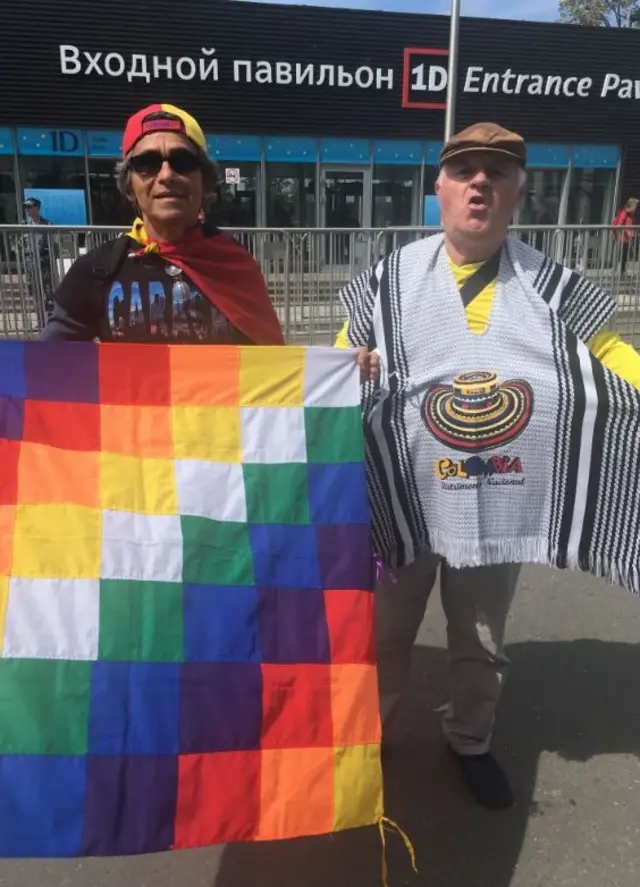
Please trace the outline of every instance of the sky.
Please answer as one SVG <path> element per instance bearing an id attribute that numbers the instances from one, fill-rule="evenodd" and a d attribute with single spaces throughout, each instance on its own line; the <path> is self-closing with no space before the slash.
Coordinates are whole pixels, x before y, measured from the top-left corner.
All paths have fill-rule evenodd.
<path id="1" fill-rule="evenodd" d="M 463 15 L 537 21 L 554 21 L 558 19 L 558 7 L 557 0 L 516 0 L 512 3 L 505 3 L 500 0 L 461 0 L 461 10 Z M 450 0 L 265 0 L 265 2 L 277 2 L 289 4 L 298 4 L 380 10 L 400 12 L 449 14 L 451 6 Z"/>

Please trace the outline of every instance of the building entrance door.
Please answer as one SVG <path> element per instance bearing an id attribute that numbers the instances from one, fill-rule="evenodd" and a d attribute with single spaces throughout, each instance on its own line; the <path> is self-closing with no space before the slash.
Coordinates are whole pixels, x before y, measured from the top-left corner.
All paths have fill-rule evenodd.
<path id="1" fill-rule="evenodd" d="M 371 227 L 371 174 L 369 168 L 342 167 L 344 168 L 327 168 L 323 170 L 322 183 L 323 227 L 356 229 Z"/>
<path id="2" fill-rule="evenodd" d="M 367 167 L 327 167 L 322 170 L 321 183 L 321 206 L 320 223 L 322 227 L 337 229 L 346 229 L 344 234 L 337 231 L 327 238 L 324 253 L 325 262 L 335 266 L 347 266 L 355 272 L 361 265 L 364 269 L 369 262 L 370 246 L 370 237 L 361 230 L 371 227 L 371 170 Z"/>

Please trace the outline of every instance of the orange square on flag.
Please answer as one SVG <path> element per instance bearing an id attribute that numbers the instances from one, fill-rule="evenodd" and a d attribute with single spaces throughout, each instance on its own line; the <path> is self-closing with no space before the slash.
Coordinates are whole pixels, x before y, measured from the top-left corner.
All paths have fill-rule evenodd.
<path id="1" fill-rule="evenodd" d="M 0 576 L 5 575 L 10 576 L 12 571 L 12 560 L 13 538 L 16 510 L 16 506 L 12 505 L 4 505 L 0 504 Z"/>
<path id="2" fill-rule="evenodd" d="M 331 685 L 334 746 L 342 747 L 380 742 L 381 736 L 377 674 L 375 665 L 331 665 Z"/>
<path id="3" fill-rule="evenodd" d="M 185 345 L 172 347 L 170 357 L 172 402 L 174 406 L 203 405 L 214 405 L 237 406 L 239 402 L 240 364 L 240 349 L 232 346 L 217 346 L 215 352 L 215 367 L 207 376 L 203 375 L 201 346 L 190 346 Z"/>
<path id="4" fill-rule="evenodd" d="M 7 505 L 13 505 L 17 503 L 18 469 L 19 461 L 22 444 L 20 441 L 7 440 L 0 438 L 0 506 Z"/>
<path id="5" fill-rule="evenodd" d="M 334 818 L 334 759 L 335 753 L 333 748 L 266 749 L 262 753 L 261 812 L 257 840 L 283 839 L 306 835 L 322 834 L 332 831 Z"/>
<path id="6" fill-rule="evenodd" d="M 18 504 L 73 504 L 95 508 L 99 508 L 99 454 L 95 452 L 65 450 L 38 444 L 24 442 L 21 449 L 18 480 Z"/>
<path id="7" fill-rule="evenodd" d="M 101 405 L 101 435 L 103 452 L 147 458 L 173 458 L 172 414 L 169 406 Z"/>

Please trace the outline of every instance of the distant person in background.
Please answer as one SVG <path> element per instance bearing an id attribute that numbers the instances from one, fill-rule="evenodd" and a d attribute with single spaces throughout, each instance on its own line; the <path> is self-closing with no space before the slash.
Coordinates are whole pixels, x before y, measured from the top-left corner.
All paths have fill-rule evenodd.
<path id="1" fill-rule="evenodd" d="M 539 195 L 534 197 L 533 210 L 534 214 L 533 221 L 533 225 L 553 225 L 553 217 L 549 211 L 545 198 Z M 542 252 L 546 252 L 545 248 L 549 240 L 549 231 L 536 231 L 531 245 L 534 249 L 538 249 Z"/>
<path id="2" fill-rule="evenodd" d="M 52 297 L 53 292 L 51 258 L 51 245 L 50 238 L 44 234 L 28 233 L 23 238 L 23 242 L 27 279 L 28 292 L 34 300 L 39 320 L 42 324 L 51 311 L 53 306 Z M 37 198 L 30 196 L 24 201 L 25 224 L 30 226 L 39 225 L 49 226 L 53 223 L 41 215 L 41 201 Z M 39 286 L 39 279 L 42 285 L 41 292 Z"/>
<path id="3" fill-rule="evenodd" d="M 534 225 L 539 226 L 549 226 L 554 224 L 554 219 L 547 205 L 546 199 L 539 195 L 534 202 Z M 549 231 L 536 231 L 534 241 L 531 245 L 536 249 L 545 252 L 545 247 L 549 239 Z"/>
<path id="4" fill-rule="evenodd" d="M 41 202 L 38 198 L 32 197 L 28 197 L 25 201 L 24 206 L 26 217 L 25 224 L 42 225 L 51 225 L 52 223 L 41 215 Z"/>
<path id="5" fill-rule="evenodd" d="M 640 219 L 636 219 L 637 211 L 640 201 L 636 197 L 631 197 L 627 201 L 614 220 L 613 225 L 622 229 L 622 230 L 616 233 L 616 241 L 621 244 L 621 254 L 620 271 L 622 277 L 625 274 L 631 245 L 635 236 L 635 232 L 633 226 L 640 224 Z"/>
<path id="6" fill-rule="evenodd" d="M 536 203 L 535 212 L 536 210 L 535 223 L 537 225 L 543 225 L 548 226 L 554 224 L 554 220 L 550 211 L 544 198 L 540 198 Z"/>

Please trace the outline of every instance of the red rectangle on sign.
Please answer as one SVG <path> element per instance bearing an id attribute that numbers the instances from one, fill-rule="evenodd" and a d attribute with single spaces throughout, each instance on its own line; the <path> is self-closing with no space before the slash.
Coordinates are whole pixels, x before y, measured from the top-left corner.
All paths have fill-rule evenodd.
<path id="1" fill-rule="evenodd" d="M 412 101 L 411 96 L 411 72 L 412 58 L 416 56 L 449 56 L 449 49 L 404 48 L 403 77 L 402 107 L 407 108 L 441 110 L 446 109 L 446 102 L 420 102 Z"/>

